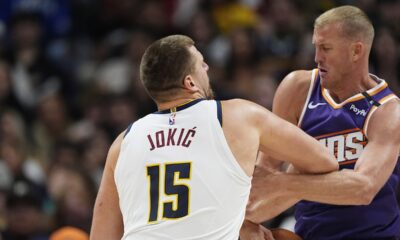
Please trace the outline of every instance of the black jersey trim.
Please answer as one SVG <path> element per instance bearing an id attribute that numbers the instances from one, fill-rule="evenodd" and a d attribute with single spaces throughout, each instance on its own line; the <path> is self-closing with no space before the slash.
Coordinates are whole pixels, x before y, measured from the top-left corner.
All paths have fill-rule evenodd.
<path id="1" fill-rule="evenodd" d="M 373 99 L 365 90 L 363 93 L 362 91 L 362 95 L 369 101 L 369 103 L 377 107 L 379 107 L 381 104 Z"/>
<path id="2" fill-rule="evenodd" d="M 155 112 L 153 113 L 156 114 L 165 114 L 173 112 L 177 112 L 188 108 L 206 99 L 202 98 L 199 98 L 201 99 L 196 99 L 185 104 L 178 106 L 175 108 L 168 109 Z"/>
<path id="3" fill-rule="evenodd" d="M 133 123 L 131 123 L 127 128 L 123 138 L 125 138 L 130 131 L 132 127 Z"/>
<path id="4" fill-rule="evenodd" d="M 221 101 L 216 100 L 217 108 L 217 114 L 218 120 L 222 128 L 223 123 L 222 112 L 222 108 Z"/>

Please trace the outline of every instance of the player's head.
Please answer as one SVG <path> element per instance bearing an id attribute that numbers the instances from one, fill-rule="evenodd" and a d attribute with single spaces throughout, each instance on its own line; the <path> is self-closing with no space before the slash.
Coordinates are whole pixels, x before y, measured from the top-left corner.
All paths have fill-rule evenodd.
<path id="1" fill-rule="evenodd" d="M 360 64 L 363 66 L 368 65 L 368 59 L 374 36 L 374 29 L 370 21 L 364 12 L 358 8 L 353 6 L 341 6 L 327 11 L 318 17 L 315 21 L 314 26 L 313 43 L 316 49 L 315 56 L 315 60 L 320 70 L 323 85 L 328 88 L 334 86 L 339 79 L 343 79 L 347 75 L 355 70 L 360 69 Z"/>
<path id="2" fill-rule="evenodd" d="M 210 87 L 208 75 L 207 76 L 208 66 L 204 61 L 203 57 L 199 51 L 194 47 L 194 41 L 189 37 L 181 35 L 171 35 L 158 40 L 151 44 L 145 52 L 142 58 L 140 66 L 140 77 L 146 89 L 151 97 L 158 103 L 176 99 L 185 96 L 195 96 L 209 99 L 213 97 L 212 91 Z"/>

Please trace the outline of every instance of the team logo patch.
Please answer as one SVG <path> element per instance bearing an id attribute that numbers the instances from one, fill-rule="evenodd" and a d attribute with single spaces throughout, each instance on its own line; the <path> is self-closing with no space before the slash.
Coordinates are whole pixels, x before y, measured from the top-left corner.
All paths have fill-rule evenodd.
<path id="1" fill-rule="evenodd" d="M 333 133 L 319 136 L 315 138 L 322 144 L 327 147 L 330 152 L 334 154 L 339 164 L 347 164 L 354 163 L 361 155 L 365 146 L 368 142 L 362 130 L 358 128 L 354 128 L 356 129 L 351 129 Z"/>
<path id="2" fill-rule="evenodd" d="M 171 113 L 171 114 L 169 118 L 169 125 L 174 125 L 176 121 L 176 112 L 175 112 Z"/>

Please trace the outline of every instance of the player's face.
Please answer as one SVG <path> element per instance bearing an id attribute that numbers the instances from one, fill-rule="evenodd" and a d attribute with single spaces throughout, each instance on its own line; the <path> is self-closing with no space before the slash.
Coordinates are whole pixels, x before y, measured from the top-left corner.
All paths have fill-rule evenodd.
<path id="1" fill-rule="evenodd" d="M 329 24 L 315 29 L 314 28 L 313 43 L 315 46 L 315 61 L 318 65 L 319 71 L 320 73 L 322 86 L 328 89 L 335 89 L 339 86 L 341 86 L 341 81 L 345 81 L 346 77 L 350 72 L 352 67 L 351 56 L 351 44 L 350 40 L 342 36 L 339 24 Z"/>
<path id="2" fill-rule="evenodd" d="M 214 94 L 211 88 L 209 78 L 207 72 L 209 68 L 207 64 L 204 61 L 204 59 L 201 53 L 193 46 L 191 46 L 189 50 L 193 55 L 195 59 L 195 69 L 193 74 L 192 74 L 200 89 L 200 93 L 204 98 L 208 99 L 212 99 L 214 98 Z"/>

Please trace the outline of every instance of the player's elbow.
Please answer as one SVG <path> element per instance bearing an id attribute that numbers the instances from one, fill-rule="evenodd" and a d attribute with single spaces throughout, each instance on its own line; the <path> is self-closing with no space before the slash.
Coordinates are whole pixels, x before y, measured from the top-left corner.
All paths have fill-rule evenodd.
<path id="1" fill-rule="evenodd" d="M 324 165 L 324 169 L 322 171 L 326 173 L 336 171 L 338 171 L 339 167 L 339 165 L 337 161 L 333 156 L 329 155 L 330 156 L 326 156 L 325 159 L 324 158 L 326 164 Z"/>
<path id="2" fill-rule="evenodd" d="M 373 182 L 373 180 L 361 175 L 362 176 L 358 176 L 353 179 L 355 188 L 353 188 L 358 190 L 353 191 L 353 196 L 352 205 L 368 205 L 372 202 L 376 195 L 378 191 L 378 190 Z"/>
<path id="3" fill-rule="evenodd" d="M 373 183 L 369 178 L 368 180 L 364 181 L 360 191 L 358 192 L 358 196 L 359 204 L 362 205 L 368 205 L 372 202 L 376 195 L 378 191 Z"/>
<path id="4" fill-rule="evenodd" d="M 339 169 L 339 165 L 337 161 L 330 155 L 319 158 L 322 160 L 317 164 L 313 164 L 309 170 L 307 171 L 302 171 L 302 172 L 319 174 L 322 173 L 327 173 L 331 172 L 336 171 Z"/>

